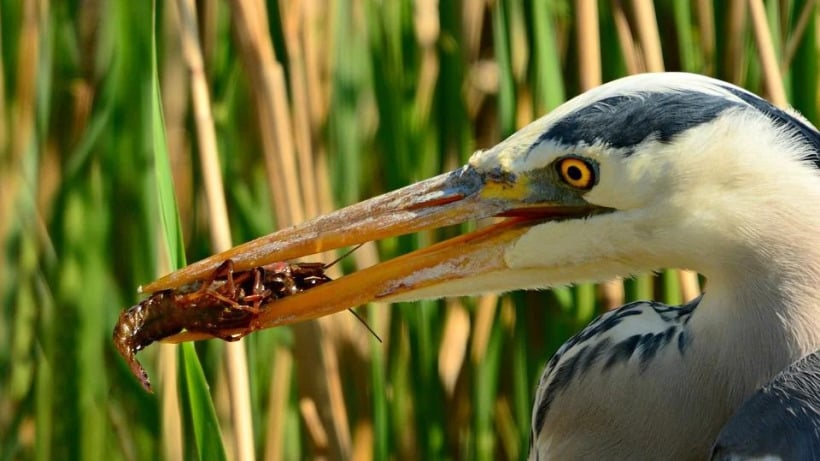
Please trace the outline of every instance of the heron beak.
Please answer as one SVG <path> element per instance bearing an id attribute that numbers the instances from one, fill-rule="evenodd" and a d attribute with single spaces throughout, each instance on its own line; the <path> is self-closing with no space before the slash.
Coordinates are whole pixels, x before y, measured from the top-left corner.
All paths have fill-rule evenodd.
<path id="1" fill-rule="evenodd" d="M 444 296 L 458 294 L 436 288 L 448 282 L 468 279 L 473 276 L 507 270 L 504 250 L 533 225 L 549 220 L 589 215 L 596 208 L 581 200 L 554 200 L 534 197 L 527 178 L 500 174 L 497 170 L 485 172 L 468 165 L 462 168 L 356 204 L 241 245 L 183 268 L 141 288 L 148 293 L 179 287 L 194 281 L 205 279 L 225 260 L 231 259 L 237 272 L 274 262 L 291 260 L 342 247 L 489 217 L 507 218 L 492 225 L 395 258 L 277 301 L 261 312 L 252 326 L 253 330 L 288 324 L 320 317 L 372 301 L 392 301 Z"/>

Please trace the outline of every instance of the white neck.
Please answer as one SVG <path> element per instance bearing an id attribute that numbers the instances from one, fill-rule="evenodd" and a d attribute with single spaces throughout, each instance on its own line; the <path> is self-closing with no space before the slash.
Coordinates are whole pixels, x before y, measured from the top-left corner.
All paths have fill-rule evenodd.
<path id="1" fill-rule="evenodd" d="M 706 367 L 723 367 L 733 371 L 732 386 L 726 390 L 730 393 L 746 393 L 761 386 L 775 374 L 796 360 L 820 348 L 820 245 L 815 244 L 820 226 L 820 197 L 810 197 L 792 210 L 793 214 L 789 220 L 770 215 L 758 238 L 760 246 L 748 248 L 749 254 L 737 258 L 734 263 L 744 266 L 720 272 L 727 275 L 711 277 L 706 273 L 707 280 L 704 297 L 690 320 L 690 329 L 693 335 L 693 352 L 706 358 L 703 362 Z M 789 204 L 779 204 L 779 217 L 789 213 Z"/>

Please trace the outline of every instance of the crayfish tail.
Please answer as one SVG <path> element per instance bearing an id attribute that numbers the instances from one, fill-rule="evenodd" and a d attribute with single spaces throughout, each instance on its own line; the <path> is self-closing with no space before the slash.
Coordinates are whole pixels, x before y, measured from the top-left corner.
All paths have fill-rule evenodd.
<path id="1" fill-rule="evenodd" d="M 144 389 L 149 393 L 153 393 L 152 387 L 147 373 L 137 359 L 135 353 L 145 345 L 136 343 L 138 336 L 137 334 L 142 326 L 143 319 L 141 315 L 143 305 L 139 305 L 121 313 L 112 335 L 113 342 L 119 353 L 128 365 L 130 370 L 139 381 Z"/>

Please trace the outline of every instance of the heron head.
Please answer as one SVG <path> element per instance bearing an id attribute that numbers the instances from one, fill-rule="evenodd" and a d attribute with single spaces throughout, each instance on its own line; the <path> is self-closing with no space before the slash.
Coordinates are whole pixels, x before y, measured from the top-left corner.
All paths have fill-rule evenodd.
<path id="1" fill-rule="evenodd" d="M 585 280 L 596 281 L 611 277 L 666 268 L 693 269 L 703 273 L 723 272 L 726 265 L 747 265 L 749 258 L 767 257 L 760 247 L 762 234 L 782 234 L 782 229 L 804 215 L 795 212 L 794 199 L 818 188 L 818 132 L 797 114 L 784 111 L 737 87 L 699 75 L 665 73 L 639 75 L 618 80 L 581 95 L 492 148 L 473 155 L 468 164 L 488 179 L 481 195 L 532 204 L 575 207 L 576 213 L 535 223 L 504 250 L 505 261 L 518 283 L 527 278 L 521 272 L 529 272 L 534 287 L 547 280 L 552 284 Z M 527 208 L 510 204 L 513 213 Z"/>
<path id="2" fill-rule="evenodd" d="M 362 242 L 485 218 L 500 218 L 478 230 L 368 268 L 277 303 L 278 308 L 265 319 L 266 326 L 314 317 L 375 299 L 389 301 L 460 295 L 524 288 L 538 288 L 672 267 L 709 271 L 708 261 L 730 264 L 766 223 L 760 222 L 759 204 L 775 201 L 772 212 L 778 214 L 777 197 L 784 196 L 783 188 L 799 189 L 817 180 L 816 157 L 820 147 L 816 130 L 794 114 L 782 111 L 744 90 L 716 80 L 689 74 L 645 74 L 618 80 L 576 97 L 492 148 L 475 153 L 463 168 L 374 198 L 218 254 L 149 285 L 146 291 L 156 291 L 203 277 L 225 259 L 232 259 L 238 270 Z"/>

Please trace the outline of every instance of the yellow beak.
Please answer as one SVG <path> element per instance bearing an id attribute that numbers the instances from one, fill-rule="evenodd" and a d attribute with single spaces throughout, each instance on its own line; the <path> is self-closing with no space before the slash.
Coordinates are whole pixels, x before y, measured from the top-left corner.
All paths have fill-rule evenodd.
<path id="1" fill-rule="evenodd" d="M 210 257 L 167 275 L 141 288 L 146 293 L 175 288 L 208 277 L 224 261 L 231 259 L 237 272 L 276 262 L 290 260 L 342 247 L 493 216 L 503 216 L 508 218 L 490 226 L 381 263 L 297 294 L 280 299 L 267 306 L 250 325 L 252 331 L 320 317 L 375 300 L 386 301 L 448 295 L 434 291 L 436 285 L 477 275 L 508 270 L 504 250 L 534 224 L 561 217 L 588 215 L 595 208 L 582 201 L 556 201 L 534 200 L 524 176 L 515 181 L 494 173 L 481 172 L 471 166 L 462 168 L 353 205 L 293 227 L 281 230 Z M 168 339 L 173 342 L 203 338 L 202 334 L 184 333 Z"/>

